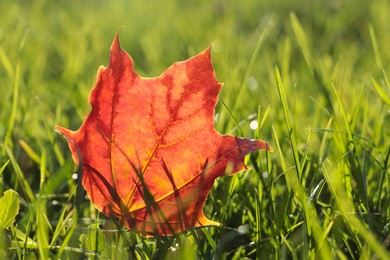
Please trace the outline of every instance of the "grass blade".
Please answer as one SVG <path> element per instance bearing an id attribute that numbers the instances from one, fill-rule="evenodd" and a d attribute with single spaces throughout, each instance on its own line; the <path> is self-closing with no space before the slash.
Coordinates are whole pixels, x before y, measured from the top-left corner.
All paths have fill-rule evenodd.
<path id="1" fill-rule="evenodd" d="M 379 50 L 379 48 L 377 38 L 375 32 L 375 30 L 372 24 L 369 24 L 369 30 L 372 44 L 375 57 L 375 60 L 378 68 L 381 69 L 383 68 L 383 64 Z"/>
<path id="2" fill-rule="evenodd" d="M 314 79 L 318 85 L 319 89 L 323 95 L 325 97 L 328 111 L 333 112 L 334 110 L 331 97 L 328 88 L 324 85 L 321 74 L 311 52 L 309 47 L 308 38 L 305 33 L 303 28 L 298 19 L 295 13 L 290 13 L 290 19 L 292 27 L 300 48 L 303 54 L 305 60 Z"/>
<path id="3" fill-rule="evenodd" d="M 351 168 L 351 173 L 357 183 L 356 188 L 360 189 L 354 193 L 361 198 L 366 209 L 369 210 L 367 187 L 367 183 L 365 174 L 364 176 L 360 165 L 359 158 L 357 154 L 356 146 L 348 119 L 345 111 L 344 106 L 338 93 L 334 85 L 332 83 L 332 87 L 339 105 L 341 111 L 342 119 L 344 123 L 344 127 L 347 133 L 347 145 L 346 149 L 351 152 L 348 157 Z M 369 212 L 368 216 L 371 224 L 371 215 Z"/>
<path id="4" fill-rule="evenodd" d="M 387 95 L 387 94 L 382 88 L 376 81 L 372 76 L 371 79 L 376 90 L 379 95 L 385 103 L 389 106 L 390 106 L 390 96 Z"/>
<path id="5" fill-rule="evenodd" d="M 29 200 L 29 201 L 33 203 L 35 200 L 35 196 L 29 183 L 21 169 L 12 152 L 8 146 L 6 149 L 6 151 L 13 167 L 16 173 L 19 180 L 22 184 L 22 188 L 26 196 Z"/>
<path id="6" fill-rule="evenodd" d="M 286 126 L 287 126 L 287 130 L 289 134 L 289 138 L 293 154 L 295 164 L 298 176 L 298 179 L 300 179 L 302 174 L 302 169 L 299 158 L 297 148 L 294 131 L 292 127 L 291 121 L 290 114 L 285 93 L 280 75 L 280 73 L 277 67 L 276 66 L 275 72 L 276 70 L 276 78 L 279 96 L 281 101 L 282 107 L 284 113 Z"/>
<path id="7" fill-rule="evenodd" d="M 303 213 L 305 216 L 306 231 L 308 236 L 313 236 L 316 241 L 317 241 L 316 248 L 318 250 L 318 254 L 324 259 L 331 259 L 331 255 L 329 246 L 327 240 L 323 240 L 321 237 L 323 232 L 319 222 L 317 214 L 311 203 L 307 201 L 305 192 L 300 180 L 302 174 L 302 170 L 298 154 L 298 151 L 293 128 L 291 122 L 290 115 L 287 102 L 283 85 L 278 68 L 276 67 L 275 71 L 276 73 L 276 79 L 278 90 L 284 113 L 286 126 L 289 134 L 289 138 L 294 159 L 295 165 L 295 171 L 287 172 L 287 169 L 283 169 L 287 183 L 290 187 L 295 196 L 302 207 Z M 311 252 L 311 248 L 307 248 L 307 252 Z M 307 246 L 311 247 L 310 245 Z"/>

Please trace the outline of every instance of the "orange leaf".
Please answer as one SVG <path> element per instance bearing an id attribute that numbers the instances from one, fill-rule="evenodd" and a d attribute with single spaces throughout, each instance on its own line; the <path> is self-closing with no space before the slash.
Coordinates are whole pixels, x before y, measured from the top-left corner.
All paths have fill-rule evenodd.
<path id="1" fill-rule="evenodd" d="M 260 149 L 272 149 L 266 142 L 218 134 L 213 126 L 214 112 L 218 94 L 222 86 L 216 79 L 210 55 L 210 48 L 186 61 L 174 63 L 161 76 L 154 78 L 142 78 L 134 71 L 132 58 L 120 48 L 117 35 L 111 47 L 110 66 L 98 69 L 97 84 L 90 94 L 92 110 L 78 131 L 71 131 L 57 125 L 56 129 L 66 137 L 74 160 L 78 165 L 80 153 L 83 173 L 82 183 L 89 197 L 96 207 L 106 215 L 116 217 L 130 229 L 140 230 L 144 234 L 173 234 L 192 227 L 220 224 L 205 218 L 202 208 L 205 200 L 217 177 L 237 172 L 246 169 L 242 159 L 247 154 Z"/>

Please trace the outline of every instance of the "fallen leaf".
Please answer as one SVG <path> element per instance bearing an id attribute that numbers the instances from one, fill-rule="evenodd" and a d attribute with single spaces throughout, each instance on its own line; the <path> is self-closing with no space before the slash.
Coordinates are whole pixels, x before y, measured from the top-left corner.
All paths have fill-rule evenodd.
<path id="1" fill-rule="evenodd" d="M 203 204 L 217 177 L 247 169 L 242 161 L 246 154 L 262 149 L 272 150 L 267 142 L 219 134 L 214 128 L 214 110 L 222 84 L 217 81 L 211 61 L 210 48 L 185 61 L 175 63 L 157 78 L 142 78 L 134 71 L 132 58 L 120 48 L 117 35 L 111 47 L 110 62 L 108 68 L 102 67 L 98 71 L 96 87 L 90 92 L 91 111 L 77 132 L 59 126 L 55 128 L 66 137 L 74 160 L 79 165 L 82 160 L 82 183 L 93 204 L 105 215 L 117 217 L 128 229 L 135 229 L 146 235 L 161 234 L 174 234 L 193 227 L 220 224 L 206 218 L 203 213 Z"/>

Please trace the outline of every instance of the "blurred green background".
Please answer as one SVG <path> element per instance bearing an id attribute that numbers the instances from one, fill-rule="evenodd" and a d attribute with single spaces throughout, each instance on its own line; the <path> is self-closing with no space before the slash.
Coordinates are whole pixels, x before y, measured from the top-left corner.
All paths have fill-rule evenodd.
<path id="1" fill-rule="evenodd" d="M 326 1 L 151 1 L 12 1 L 2 0 L 1 4 L 0 37 L 2 56 L 11 63 L 1 68 L 2 98 L 1 108 L 3 120 L 9 113 L 9 102 L 12 98 L 11 76 L 8 70 L 20 62 L 21 72 L 20 88 L 25 104 L 19 108 L 24 110 L 23 117 L 33 117 L 43 112 L 46 118 L 53 118 L 57 107 L 61 107 L 69 118 L 61 118 L 63 124 L 78 127 L 89 106 L 86 101 L 89 91 L 94 84 L 97 68 L 108 63 L 109 47 L 116 32 L 119 31 L 122 46 L 134 59 L 137 72 L 144 76 L 157 76 L 173 62 L 186 59 L 213 44 L 213 59 L 218 79 L 226 84 L 221 95 L 232 110 L 238 88 L 251 85 L 239 97 L 247 102 L 244 110 L 235 112 L 238 119 L 257 111 L 258 104 L 277 106 L 273 72 L 274 66 L 279 66 L 284 74 L 291 78 L 290 87 L 292 96 L 298 102 L 306 102 L 312 96 L 316 98 L 318 90 L 292 32 L 289 15 L 293 11 L 303 26 L 314 55 L 327 76 L 326 82 L 337 82 L 345 91 L 347 96 L 355 94 L 361 83 L 367 81 L 369 74 L 378 74 L 387 64 L 390 55 L 387 47 L 390 26 L 386 19 L 390 8 L 387 1 L 332 0 Z M 249 74 L 244 80 L 245 70 L 262 31 L 268 23 L 269 28 L 267 36 Z M 369 31 L 369 24 L 375 29 L 380 51 L 379 61 L 375 59 Z M 308 106 L 297 106 L 305 115 L 314 109 L 307 109 L 313 103 L 309 102 Z M 16 120 L 20 123 L 24 121 L 21 113 Z M 39 128 L 30 125 L 30 132 Z M 4 125 L 0 131 L 4 135 Z"/>
<path id="2" fill-rule="evenodd" d="M 389 107 L 384 96 L 390 97 L 386 72 L 389 68 L 390 56 L 390 0 L 330 0 L 268 1 L 262 0 L 140 1 L 119 1 L 87 0 L 52 1 L 46 0 L 22 1 L 0 0 L 0 142 L 2 146 L 0 167 L 12 159 L 3 172 L 2 189 L 16 189 L 22 199 L 22 208 L 14 226 L 27 234 L 28 227 L 32 230 L 31 237 L 38 240 L 40 224 L 32 224 L 36 212 L 25 190 L 31 189 L 33 194 L 45 195 L 43 212 L 53 227 L 61 212 L 69 207 L 67 199 L 74 191 L 76 182 L 71 178 L 74 168 L 66 143 L 54 130 L 56 123 L 76 131 L 90 109 L 88 95 L 95 82 L 96 73 L 100 65 L 108 66 L 110 44 L 118 31 L 122 48 L 133 57 L 136 71 L 143 77 L 156 77 L 174 62 L 189 58 L 212 45 L 212 57 L 218 80 L 225 83 L 219 97 L 226 105 L 219 102 L 216 109 L 216 128 L 220 133 L 257 137 L 268 141 L 276 149 L 266 164 L 262 158 L 251 172 L 238 175 L 236 183 L 227 177 L 219 180 L 205 208 L 207 215 L 233 229 L 248 222 L 251 228 L 250 239 L 256 244 L 255 253 L 233 251 L 228 257 L 254 257 L 266 254 L 276 258 L 303 255 L 314 250 L 316 243 L 304 243 L 293 234 L 286 241 L 281 234 L 292 234 L 296 226 L 302 225 L 301 210 L 285 177 L 286 172 L 295 172 L 294 149 L 298 151 L 302 163 L 301 184 L 308 198 L 319 184 L 323 189 L 317 194 L 325 204 L 317 204 L 319 223 L 323 224 L 324 235 L 338 257 L 356 257 L 364 252 L 364 236 L 347 226 L 348 218 L 340 222 L 336 221 L 340 203 L 323 167 L 333 168 L 343 182 L 367 230 L 371 230 L 381 244 L 389 234 L 389 178 L 390 124 Z M 296 143 L 292 144 L 275 78 L 275 66 L 280 70 L 295 135 Z M 205 256 L 212 255 L 215 250 L 209 236 L 204 245 L 199 247 Z M 95 219 L 95 213 L 85 200 L 83 215 Z M 255 211 L 258 201 L 252 200 L 251 195 L 262 199 L 260 211 Z M 373 80 L 383 87 L 384 94 L 380 96 Z M 345 138 L 348 126 L 353 133 L 353 140 Z M 330 231 L 334 220 L 342 232 Z M 262 180 L 261 185 L 256 183 L 263 177 L 269 173 L 272 180 Z M 364 187 L 356 179 L 359 174 L 363 175 Z M 221 237 L 210 232 L 217 245 Z M 288 254 L 289 242 L 297 247 Z M 52 244 L 66 243 L 61 238 Z M 49 228 L 47 241 L 54 231 Z M 355 155 L 348 161 L 348 151 Z M 221 213 L 227 203 L 232 206 Z M 344 169 L 335 167 L 340 161 Z M 256 159 L 247 163 L 254 166 Z"/>

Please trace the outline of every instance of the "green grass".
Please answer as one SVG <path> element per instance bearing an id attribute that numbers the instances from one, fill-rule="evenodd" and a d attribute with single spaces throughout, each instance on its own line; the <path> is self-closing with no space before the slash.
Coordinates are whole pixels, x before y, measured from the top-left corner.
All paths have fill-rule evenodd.
<path id="1" fill-rule="evenodd" d="M 0 168 L 2 192 L 11 189 L 18 192 L 21 204 L 16 220 L 12 225 L 0 231 L 0 255 L 13 259 L 81 259 L 88 258 L 117 259 L 135 258 L 146 259 L 226 259 L 332 259 L 390 259 L 390 86 L 388 78 L 390 59 L 390 30 L 388 19 L 390 4 L 387 0 L 283 1 L 206 1 L 20 1 L 2 0 L 0 4 Z M 76 130 L 89 112 L 88 93 L 94 85 L 98 67 L 108 63 L 110 45 L 118 29 L 122 47 L 134 58 L 136 71 L 143 76 L 157 76 L 173 62 L 186 59 L 213 44 L 213 61 L 217 77 L 224 84 L 216 110 L 218 116 L 214 126 L 220 133 L 265 139 L 275 148 L 273 153 L 259 152 L 247 157 L 246 163 L 251 169 L 231 177 L 219 178 L 207 199 L 204 211 L 209 218 L 223 223 L 223 227 L 208 227 L 192 230 L 170 237 L 145 238 L 118 225 L 116 221 L 101 215 L 77 188 L 78 181 L 72 178 L 75 168 L 65 140 L 53 130 L 56 123 Z"/>

